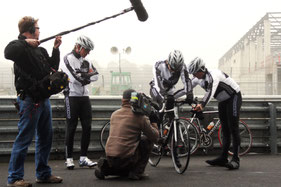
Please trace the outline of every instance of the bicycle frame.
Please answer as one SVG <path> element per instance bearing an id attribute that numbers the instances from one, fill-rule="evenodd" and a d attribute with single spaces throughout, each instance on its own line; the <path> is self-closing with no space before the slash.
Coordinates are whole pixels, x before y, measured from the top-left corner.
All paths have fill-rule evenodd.
<path id="1" fill-rule="evenodd" d="M 192 145 L 192 149 L 191 153 L 193 153 L 197 150 L 199 146 L 202 146 L 204 152 L 206 152 L 209 147 L 213 145 L 213 137 L 214 131 L 218 130 L 218 138 L 220 146 L 222 146 L 222 142 L 223 134 L 221 126 L 221 122 L 220 119 L 214 118 L 210 121 L 214 122 L 214 126 L 208 131 L 202 126 L 199 119 L 197 118 L 199 117 L 197 112 L 192 111 L 193 114 L 192 114 L 191 118 L 186 118 L 189 120 L 188 131 L 192 132 L 192 140 L 194 140 L 194 144 Z M 241 137 L 242 135 L 241 141 L 239 154 L 240 156 L 244 155 L 250 150 L 252 143 L 252 139 L 253 139 L 251 131 L 246 123 L 240 120 L 239 121 L 239 132 Z M 215 114 L 219 112 L 217 111 L 203 111 L 203 117 L 204 115 L 205 114 Z M 232 149 L 227 152 L 231 155 L 233 154 Z"/>
<path id="2" fill-rule="evenodd" d="M 177 130 L 177 123 L 180 118 L 179 117 L 179 109 L 180 105 L 179 102 L 175 101 L 175 104 L 174 108 L 167 110 L 166 109 L 166 103 L 165 101 L 162 107 L 160 111 L 159 109 L 159 113 L 162 113 L 164 115 L 165 113 L 174 112 L 174 118 L 169 120 L 172 120 L 168 122 L 170 123 L 170 126 L 170 130 L 168 132 L 167 137 L 168 137 L 165 141 L 165 143 L 166 145 L 171 135 L 171 132 L 175 132 L 174 133 L 175 142 L 177 143 L 177 135 L 178 137 Z M 163 129 L 164 121 L 163 121 L 160 126 L 160 132 L 162 138 L 163 136 Z M 183 138 L 183 136 L 181 133 L 181 138 Z M 171 124 L 172 123 L 173 121 L 173 124 Z"/>
<path id="3" fill-rule="evenodd" d="M 197 121 L 195 123 L 197 124 L 199 131 L 200 134 L 204 133 L 204 135 L 208 134 L 207 135 L 211 136 L 214 132 L 219 126 L 220 124 L 220 120 L 218 119 L 215 123 L 213 128 L 207 133 L 206 133 L 206 129 L 203 127 L 202 126 L 199 119 L 197 118 L 196 117 L 196 113 L 194 113 L 190 119 L 190 122 L 193 123 L 193 121 Z M 217 111 L 203 111 L 203 114 L 216 114 L 219 112 Z M 212 121 L 214 121 L 213 119 Z M 201 139 L 200 140 L 201 142 Z"/>

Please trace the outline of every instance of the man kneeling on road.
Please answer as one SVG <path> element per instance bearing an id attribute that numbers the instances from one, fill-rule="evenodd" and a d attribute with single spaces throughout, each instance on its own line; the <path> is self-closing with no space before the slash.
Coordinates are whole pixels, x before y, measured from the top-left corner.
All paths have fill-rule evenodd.
<path id="1" fill-rule="evenodd" d="M 157 142 L 159 136 L 159 132 L 157 126 L 157 116 L 152 114 L 149 118 L 144 115 L 136 114 L 132 111 L 130 102 L 131 94 L 136 90 L 128 89 L 123 92 L 122 107 L 113 113 L 110 120 L 110 132 L 109 137 L 106 144 L 106 158 L 100 158 L 98 162 L 98 167 L 95 171 L 95 176 L 99 179 L 103 179 L 109 175 L 128 176 L 129 179 L 138 180 L 145 176 L 144 171 L 149 159 L 149 155 L 153 147 L 153 143 Z"/>

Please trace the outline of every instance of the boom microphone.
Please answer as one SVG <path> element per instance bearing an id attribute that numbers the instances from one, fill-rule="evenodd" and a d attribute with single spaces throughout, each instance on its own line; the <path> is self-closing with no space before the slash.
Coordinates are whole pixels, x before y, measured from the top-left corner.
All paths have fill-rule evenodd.
<path id="1" fill-rule="evenodd" d="M 128 8 L 117 14 L 107 17 L 104 18 L 100 20 L 93 22 L 87 24 L 71 30 L 65 31 L 62 32 L 44 39 L 40 40 L 40 44 L 47 41 L 52 39 L 60 35 L 60 36 L 65 35 L 69 33 L 74 32 L 89 26 L 102 22 L 109 19 L 114 18 L 118 16 L 122 15 L 129 12 L 133 10 L 135 10 L 136 14 L 137 14 L 138 20 L 143 22 L 147 20 L 148 19 L 148 15 L 141 1 L 142 0 L 130 0 L 132 7 Z"/>
<path id="2" fill-rule="evenodd" d="M 143 22 L 147 20 L 148 19 L 148 15 L 141 1 L 139 0 L 130 0 L 131 3 L 137 15 L 138 19 L 138 20 Z"/>

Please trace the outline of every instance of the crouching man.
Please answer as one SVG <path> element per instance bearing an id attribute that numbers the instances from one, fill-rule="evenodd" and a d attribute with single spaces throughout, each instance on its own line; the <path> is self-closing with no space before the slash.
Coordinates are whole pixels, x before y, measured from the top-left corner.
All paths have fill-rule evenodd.
<path id="1" fill-rule="evenodd" d="M 106 144 L 106 158 L 100 158 L 98 162 L 98 167 L 95 171 L 95 176 L 99 179 L 104 179 L 107 175 L 127 176 L 129 179 L 138 180 L 145 176 L 144 171 L 149 159 L 149 155 L 153 147 L 153 143 L 157 142 L 159 136 L 159 132 L 157 126 L 157 116 L 152 114 L 149 118 L 144 115 L 136 114 L 132 111 L 130 102 L 131 94 L 136 90 L 128 89 L 123 92 L 122 107 L 113 113 L 110 120 L 110 130 L 109 137 Z"/>

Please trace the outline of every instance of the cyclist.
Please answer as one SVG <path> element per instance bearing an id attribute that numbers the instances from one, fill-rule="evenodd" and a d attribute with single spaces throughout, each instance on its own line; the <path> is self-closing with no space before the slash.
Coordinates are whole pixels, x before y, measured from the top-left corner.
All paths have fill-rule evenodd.
<path id="1" fill-rule="evenodd" d="M 191 83 L 184 60 L 183 55 L 180 50 L 174 50 L 170 52 L 167 60 L 161 61 L 156 62 L 153 71 L 153 79 L 150 83 L 151 87 L 150 94 L 153 100 L 157 102 L 161 109 L 163 104 L 165 95 L 167 99 L 166 109 L 172 109 L 174 106 L 174 99 L 186 95 L 186 99 L 189 104 L 191 104 L 193 100 L 193 96 Z M 180 77 L 185 88 L 175 91 L 175 86 L 178 81 Z"/>
<path id="2" fill-rule="evenodd" d="M 230 169 L 239 169 L 240 164 L 238 155 L 239 151 L 240 144 L 239 123 L 239 118 L 240 110 L 242 103 L 242 98 L 239 86 L 233 79 L 223 72 L 217 69 L 213 70 L 208 70 L 205 66 L 205 64 L 203 60 L 197 57 L 192 60 L 188 66 L 188 72 L 194 76 L 192 80 L 192 87 L 199 85 L 206 91 L 206 93 L 203 98 L 202 102 L 193 109 L 197 111 L 202 111 L 211 99 L 213 96 L 218 102 L 219 117 L 222 123 L 223 141 L 223 148 L 221 155 L 217 158 L 213 160 L 209 160 L 205 161 L 210 165 L 215 166 L 224 166 Z M 228 163 L 228 151 L 230 147 L 231 139 L 231 135 L 233 138 L 233 155 L 232 160 Z"/>
<path id="3" fill-rule="evenodd" d="M 98 73 L 95 67 L 88 61 L 84 58 L 94 49 L 94 44 L 90 38 L 82 35 L 77 38 L 73 51 L 64 57 L 64 63 L 61 64 L 61 69 L 69 76 L 70 80 L 69 85 L 64 91 L 65 97 L 66 119 L 67 124 L 66 129 L 66 136 L 65 140 L 66 148 L 66 160 L 65 164 L 68 169 L 73 169 L 75 166 L 73 162 L 73 144 L 75 132 L 78 124 L 78 118 L 80 118 L 82 129 L 81 148 L 81 152 L 79 162 L 80 167 L 86 166 L 88 167 L 92 167 L 96 165 L 96 163 L 91 161 L 87 156 L 88 147 L 90 142 L 92 113 L 91 105 L 88 93 L 87 85 L 93 82 L 98 80 Z"/>

